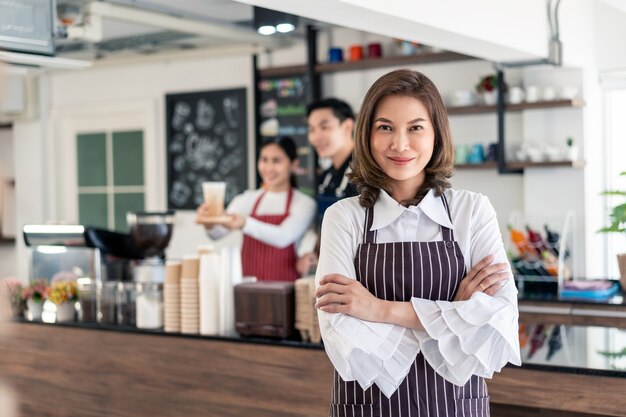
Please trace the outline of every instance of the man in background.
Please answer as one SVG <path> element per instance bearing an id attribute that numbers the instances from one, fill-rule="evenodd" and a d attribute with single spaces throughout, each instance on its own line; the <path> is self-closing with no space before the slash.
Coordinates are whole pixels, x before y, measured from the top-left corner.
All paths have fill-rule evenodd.
<path id="1" fill-rule="evenodd" d="M 351 171 L 350 166 L 354 144 L 353 133 L 355 122 L 354 112 L 348 103 L 336 98 L 328 98 L 310 104 L 307 109 L 308 139 L 321 161 L 320 165 L 325 168 L 318 178 L 317 201 L 318 208 L 317 225 L 319 231 L 325 210 L 340 199 L 357 195 L 357 190 L 349 181 L 347 176 Z M 304 254 L 298 258 L 297 268 L 302 276 L 307 275 L 311 268 L 317 264 L 318 245 L 315 250 L 316 251 Z"/>

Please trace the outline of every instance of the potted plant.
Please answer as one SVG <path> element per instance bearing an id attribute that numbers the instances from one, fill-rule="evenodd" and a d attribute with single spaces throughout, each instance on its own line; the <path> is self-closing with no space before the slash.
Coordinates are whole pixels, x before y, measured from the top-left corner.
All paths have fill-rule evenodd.
<path id="1" fill-rule="evenodd" d="M 43 305 L 48 296 L 49 288 L 45 280 L 41 279 L 33 280 L 28 286 L 23 289 L 22 298 L 26 301 L 27 309 L 27 318 L 30 320 L 40 320 L 43 309 Z"/>
<path id="2" fill-rule="evenodd" d="M 610 224 L 607 226 L 600 229 L 599 232 L 604 233 L 619 233 L 623 234 L 626 233 L 626 201 L 612 208 L 610 214 Z M 618 260 L 618 264 L 620 272 L 620 279 L 623 290 L 626 290 L 626 253 L 617 254 Z M 604 195 L 609 195 L 626 197 L 626 191 L 616 190 L 609 190 L 602 193 Z M 620 173 L 620 176 L 626 176 L 626 171 Z"/>
<path id="3" fill-rule="evenodd" d="M 22 283 L 18 278 L 8 277 L 0 280 L 0 295 L 6 299 L 11 309 L 12 315 L 14 317 L 22 317 L 26 308 L 26 304 L 22 295 L 23 289 Z"/>
<path id="4" fill-rule="evenodd" d="M 492 74 L 481 77 L 479 81 L 475 87 L 478 94 L 482 96 L 483 102 L 487 105 L 495 105 L 497 101 L 497 88 L 498 80 L 496 74 Z"/>
<path id="5" fill-rule="evenodd" d="M 75 309 L 75 303 L 77 299 L 77 286 L 75 281 L 61 281 L 55 282 L 51 285 L 48 295 L 48 300 L 56 305 L 56 322 L 70 321 L 74 321 Z"/>

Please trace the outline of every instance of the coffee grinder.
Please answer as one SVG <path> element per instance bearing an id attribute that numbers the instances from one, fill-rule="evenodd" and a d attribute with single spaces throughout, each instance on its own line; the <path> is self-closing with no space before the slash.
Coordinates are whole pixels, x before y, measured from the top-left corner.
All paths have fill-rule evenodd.
<path id="1" fill-rule="evenodd" d="M 127 213 L 127 221 L 129 228 L 129 233 L 134 244 L 144 255 L 143 259 L 133 266 L 133 280 L 136 282 L 151 283 L 163 283 L 165 275 L 165 249 L 168 245 L 172 234 L 175 217 L 173 209 L 165 212 L 146 212 L 140 211 Z"/>

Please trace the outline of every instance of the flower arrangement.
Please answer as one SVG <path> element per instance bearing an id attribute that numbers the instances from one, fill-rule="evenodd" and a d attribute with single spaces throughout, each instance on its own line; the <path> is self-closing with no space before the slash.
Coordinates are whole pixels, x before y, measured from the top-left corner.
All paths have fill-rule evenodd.
<path id="1" fill-rule="evenodd" d="M 25 300 L 32 300 L 38 303 L 45 301 L 48 298 L 49 288 L 45 280 L 40 279 L 32 281 L 30 285 L 24 288 L 22 292 L 22 298 Z"/>
<path id="2" fill-rule="evenodd" d="M 479 81 L 475 87 L 477 92 L 480 93 L 487 92 L 491 92 L 497 90 L 497 86 L 498 80 L 496 74 L 492 74 L 481 77 Z"/>
<path id="3" fill-rule="evenodd" d="M 22 295 L 23 288 L 20 280 L 16 278 L 12 277 L 8 277 L 0 280 L 0 295 L 5 297 L 9 303 L 14 316 L 18 317 L 22 315 L 26 307 L 25 300 Z"/>
<path id="4" fill-rule="evenodd" d="M 75 301 L 77 297 L 77 286 L 75 281 L 58 281 L 60 282 L 53 283 L 49 291 L 48 295 L 48 299 L 52 302 L 57 305 L 67 302 Z"/>

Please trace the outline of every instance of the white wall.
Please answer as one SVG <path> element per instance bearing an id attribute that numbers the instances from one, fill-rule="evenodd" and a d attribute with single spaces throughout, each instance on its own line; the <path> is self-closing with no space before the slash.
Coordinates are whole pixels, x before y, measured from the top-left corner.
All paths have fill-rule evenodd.
<path id="1" fill-rule="evenodd" d="M 138 65 L 106 67 L 76 72 L 59 73 L 52 76 L 52 106 L 56 120 L 71 118 L 81 113 L 81 109 L 114 105 L 119 103 L 142 102 L 152 108 L 154 126 L 149 126 L 154 134 L 146 137 L 145 141 L 152 141 L 152 152 L 145 155 L 147 162 L 156 161 L 158 180 L 147 191 L 147 202 L 155 201 L 146 208 L 153 211 L 166 209 L 166 165 L 164 129 L 165 95 L 171 93 L 233 88 L 247 88 L 248 109 L 249 179 L 251 186 L 254 180 L 254 136 L 252 82 L 252 64 L 250 56 L 232 56 L 222 58 L 213 57 L 176 62 L 172 60 Z M 195 253 L 196 245 L 209 243 L 202 229 L 194 223 L 195 211 L 178 211 L 173 237 L 168 250 L 168 257 L 179 257 L 186 253 Z M 76 215 L 63 208 L 63 201 L 55 201 L 51 195 L 51 202 L 57 209 L 56 219 L 77 223 Z M 58 170 L 54 174 L 57 185 L 74 180 Z M 53 142 L 59 141 L 64 127 L 56 124 Z"/>
<path id="2" fill-rule="evenodd" d="M 14 159 L 13 132 L 11 128 L 0 128 L 0 185 L 10 179 L 14 179 Z M 16 251 L 13 244 L 7 243 L 6 244 L 0 243 L 0 278 L 11 275 L 12 276 L 17 274 Z M 0 208 L 2 205 L 2 195 L 0 195 Z M 2 192 L 0 188 L 0 193 Z"/>
<path id="3" fill-rule="evenodd" d="M 610 6 L 601 0 L 595 3 L 594 15 L 595 29 L 595 59 L 600 70 L 606 70 L 626 68 L 626 43 L 623 42 L 626 38 L 626 25 L 623 23 L 626 16 L 625 8 L 619 9 Z"/>

